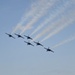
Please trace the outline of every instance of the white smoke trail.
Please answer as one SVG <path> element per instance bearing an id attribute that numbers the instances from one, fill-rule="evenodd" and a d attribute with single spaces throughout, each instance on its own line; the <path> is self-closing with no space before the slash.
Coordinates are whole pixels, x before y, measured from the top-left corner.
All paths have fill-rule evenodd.
<path id="1" fill-rule="evenodd" d="M 23 34 L 27 29 L 28 31 L 28 28 L 32 26 L 32 24 L 33 26 L 35 22 L 36 23 L 39 19 L 40 18 L 43 16 L 45 15 L 43 14 L 47 14 L 46 13 L 51 6 L 53 6 L 53 4 L 57 1 L 52 0 L 54 1 L 51 0 L 50 2 L 48 1 L 43 4 L 44 6 L 40 8 L 39 6 L 40 11 L 35 15 L 34 16 L 32 20 L 30 20 L 32 21 L 28 23 L 24 29 L 20 34 Z"/>
<path id="2" fill-rule="evenodd" d="M 59 43 L 52 47 L 53 48 L 55 48 L 67 43 L 73 41 L 71 40 L 75 40 L 75 36 L 72 37 Z"/>
<path id="3" fill-rule="evenodd" d="M 22 31 L 25 27 L 26 26 L 20 26 L 20 28 L 18 28 Z M 34 27 L 31 27 L 28 29 L 32 29 Z"/>
<path id="4" fill-rule="evenodd" d="M 25 20 L 30 17 L 32 16 L 33 18 L 35 14 L 36 15 L 39 10 L 39 7 L 41 7 L 45 4 L 43 3 L 46 3 L 46 0 L 38 0 L 37 2 L 32 4 L 31 7 L 30 11 L 26 12 L 28 13 L 23 16 L 23 20 Z"/>
<path id="5" fill-rule="evenodd" d="M 47 36 L 42 40 L 40 41 L 42 42 L 46 40 L 56 34 L 63 30 L 64 28 L 70 25 L 71 25 L 72 22 L 75 21 L 75 15 L 73 14 L 70 15 L 72 16 L 68 18 L 64 18 L 61 22 L 60 21 L 58 25 L 62 25 L 59 27 Z M 64 23 L 64 24 L 63 25 L 63 23 Z"/>
<path id="6" fill-rule="evenodd" d="M 25 20 L 21 20 L 13 30 L 11 33 L 11 34 L 15 33 L 18 29 L 20 29 L 24 21 Z"/>
<path id="7" fill-rule="evenodd" d="M 49 32 L 50 34 L 42 40 L 41 40 L 42 43 L 45 40 L 52 36 L 52 35 L 54 35 L 64 29 L 65 27 L 67 27 L 69 23 L 71 23 L 74 19 L 73 17 L 74 17 L 74 12 L 73 13 L 68 15 L 68 14 L 66 16 L 61 15 L 61 18 L 56 20 L 55 22 L 52 22 L 52 24 L 47 27 L 43 31 L 35 36 L 33 40 L 35 41 L 37 39 Z M 57 27 L 57 29 L 54 29 L 54 31 L 51 34 L 50 31 L 52 31 L 53 30 L 53 28 L 56 28 Z M 63 23 L 64 23 L 64 24 Z M 63 25 L 62 24 L 63 24 Z"/>
<path id="8" fill-rule="evenodd" d="M 53 14 L 50 14 L 49 18 L 45 19 L 47 20 L 45 21 L 40 25 L 37 27 L 38 28 L 34 30 L 31 34 L 31 36 L 37 32 L 38 31 L 49 22 L 50 22 L 61 13 L 63 13 L 66 9 L 66 8 L 70 6 L 69 4 L 69 0 L 68 2 L 66 2 L 62 8 L 60 7 L 58 8 L 59 10 Z"/>
<path id="9" fill-rule="evenodd" d="M 55 29 L 56 25 L 52 25 L 50 26 L 49 26 L 44 30 L 40 33 L 34 38 L 33 37 L 33 41 L 34 41 L 42 36 L 53 29 L 54 27 Z"/>
<path id="10" fill-rule="evenodd" d="M 31 17 L 33 17 L 33 15 L 37 13 L 38 10 L 40 5 L 42 4 L 44 0 L 38 0 L 38 2 L 32 4 L 30 10 L 26 13 L 25 13 L 21 19 L 21 20 L 13 30 L 11 33 L 13 34 L 14 33 L 21 28 L 19 27 L 22 27 L 23 23 Z M 23 27 L 22 31 L 24 29 Z"/>

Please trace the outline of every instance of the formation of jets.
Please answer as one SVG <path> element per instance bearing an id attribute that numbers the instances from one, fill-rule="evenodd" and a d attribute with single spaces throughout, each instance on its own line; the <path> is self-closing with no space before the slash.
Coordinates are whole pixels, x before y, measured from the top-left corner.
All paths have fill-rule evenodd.
<path id="1" fill-rule="evenodd" d="M 46 48 L 39 42 L 33 41 L 37 46 L 41 46 L 45 48 L 43 49 L 46 49 L 47 53 L 49 51 L 54 53 L 54 51 L 49 48 L 50 47 Z M 19 34 L 14 33 L 16 34 L 15 35 L 19 38 L 25 39 L 24 38 L 24 37 Z M 12 35 L 7 33 L 6 33 L 5 34 L 14 39 L 16 38 Z M 23 42 L 27 43 L 27 45 L 35 46 L 31 43 L 26 41 L 25 41 Z M 28 39 L 33 40 L 30 36 L 23 35 Z"/>

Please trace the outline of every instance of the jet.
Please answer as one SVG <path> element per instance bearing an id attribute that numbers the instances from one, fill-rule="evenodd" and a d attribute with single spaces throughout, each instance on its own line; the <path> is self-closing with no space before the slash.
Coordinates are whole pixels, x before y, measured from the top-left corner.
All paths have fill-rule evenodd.
<path id="1" fill-rule="evenodd" d="M 50 51 L 54 53 L 54 51 L 52 51 L 49 47 L 47 48 L 44 47 L 44 49 L 47 49 L 45 50 Z"/>
<path id="2" fill-rule="evenodd" d="M 37 42 L 34 41 L 34 44 L 35 42 L 37 46 L 38 45 L 43 46 L 41 43 Z"/>
<path id="3" fill-rule="evenodd" d="M 26 43 L 28 44 L 26 45 L 30 45 L 35 46 L 29 42 L 23 41 Z"/>
<path id="4" fill-rule="evenodd" d="M 17 33 L 14 34 L 18 36 L 18 38 L 23 38 L 24 39 L 24 37 L 23 37 L 19 34 L 15 34 Z"/>
<path id="5" fill-rule="evenodd" d="M 12 34 L 4 33 L 6 34 L 10 37 L 14 38 L 14 39 L 16 38 L 11 35 Z"/>
<path id="6" fill-rule="evenodd" d="M 23 35 L 26 37 L 28 38 L 26 39 L 29 39 L 34 40 L 29 36 Z"/>

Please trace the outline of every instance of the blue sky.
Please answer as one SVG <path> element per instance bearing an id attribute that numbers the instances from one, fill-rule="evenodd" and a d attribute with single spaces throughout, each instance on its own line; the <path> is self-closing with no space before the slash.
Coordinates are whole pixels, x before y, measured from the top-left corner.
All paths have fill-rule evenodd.
<path id="1" fill-rule="evenodd" d="M 73 0 L 36 0 L 0 0 L 0 36 L 1 34 L 0 39 L 0 75 L 38 75 L 75 75 L 75 49 L 75 40 L 71 38 L 75 38 L 75 1 Z M 54 52 L 55 53 L 47 52 L 46 51 L 43 47 L 37 46 L 32 42 L 35 46 L 36 47 L 28 46 L 24 43 L 24 40 L 27 41 L 26 37 L 25 39 L 17 38 L 14 34 L 13 32 L 22 34 L 22 37 L 25 33 L 27 35 L 31 35 L 31 37 L 35 39 L 37 36 L 38 38 L 34 41 L 39 41 L 46 47 L 50 47 Z M 17 39 L 10 38 L 5 34 L 6 32 L 9 33 L 13 33 L 12 35 Z M 41 29 L 38 29 L 36 33 L 32 34 L 38 27 Z M 16 27 L 20 25 L 22 25 L 18 28 Z M 58 46 L 54 48 L 53 48 L 54 46 Z M 42 27 L 39 26 L 43 25 Z"/>

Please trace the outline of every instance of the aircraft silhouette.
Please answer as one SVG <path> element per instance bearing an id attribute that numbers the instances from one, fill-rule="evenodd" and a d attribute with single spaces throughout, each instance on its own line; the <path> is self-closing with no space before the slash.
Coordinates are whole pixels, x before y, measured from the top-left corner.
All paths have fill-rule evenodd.
<path id="1" fill-rule="evenodd" d="M 29 39 L 34 40 L 29 36 L 23 35 L 26 37 L 28 38 L 26 39 Z"/>
<path id="2" fill-rule="evenodd" d="M 18 36 L 18 38 L 23 38 L 24 39 L 24 37 L 23 37 L 19 34 L 15 34 L 17 33 L 14 34 Z"/>
<path id="3" fill-rule="evenodd" d="M 23 41 L 26 43 L 28 44 L 26 45 L 30 45 L 35 46 L 29 42 Z"/>
<path id="4" fill-rule="evenodd" d="M 54 53 L 54 51 L 52 51 L 49 47 L 47 48 L 44 47 L 44 49 L 47 49 L 45 50 L 50 51 Z"/>
<path id="5" fill-rule="evenodd" d="M 16 38 L 11 35 L 12 34 L 4 33 L 6 34 L 10 37 L 14 38 L 14 39 Z"/>
<path id="6" fill-rule="evenodd" d="M 37 42 L 34 41 L 34 44 L 35 42 L 37 46 L 38 45 L 43 46 L 41 43 Z"/>

